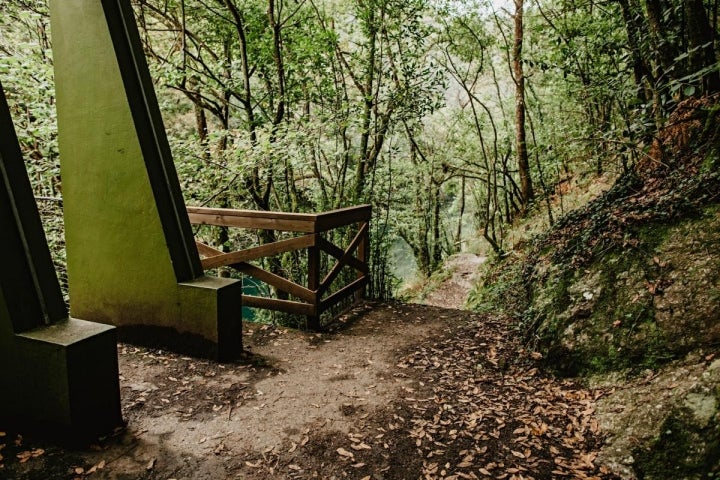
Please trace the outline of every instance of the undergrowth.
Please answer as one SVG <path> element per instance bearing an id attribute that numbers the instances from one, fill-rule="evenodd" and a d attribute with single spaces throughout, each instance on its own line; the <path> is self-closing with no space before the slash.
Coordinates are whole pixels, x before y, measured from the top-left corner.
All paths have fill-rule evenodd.
<path id="1" fill-rule="evenodd" d="M 567 375 L 587 374 L 632 368 L 653 368 L 676 357 L 693 345 L 674 348 L 665 327 L 657 324 L 655 306 L 670 281 L 671 266 L 657 257 L 656 250 L 665 240 L 671 228 L 689 220 L 697 220 L 720 203 L 720 112 L 716 99 L 690 99 L 680 105 L 648 153 L 647 158 L 639 163 L 634 171 L 619 178 L 609 190 L 584 206 L 567 213 L 551 229 L 527 242 L 523 249 L 505 258 L 497 258 L 488 264 L 482 282 L 472 294 L 468 303 L 477 310 L 501 309 L 515 317 L 527 344 L 541 352 L 550 366 Z"/>

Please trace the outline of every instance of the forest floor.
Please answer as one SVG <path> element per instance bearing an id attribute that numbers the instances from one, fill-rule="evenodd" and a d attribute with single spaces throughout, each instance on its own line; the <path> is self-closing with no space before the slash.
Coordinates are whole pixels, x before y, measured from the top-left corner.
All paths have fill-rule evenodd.
<path id="1" fill-rule="evenodd" d="M 449 308 L 399 303 L 366 303 L 345 316 L 332 331 L 316 334 L 259 324 L 245 324 L 244 339 L 248 354 L 242 362 L 223 364 L 121 344 L 119 350 L 123 414 L 128 426 L 114 435 L 84 449 L 66 449 L 6 431 L 0 438 L 0 479 L 304 479 L 308 478 L 381 480 L 400 479 L 476 479 L 617 478 L 595 460 L 603 439 L 594 415 L 596 401 L 605 394 L 605 390 L 588 390 L 572 382 L 555 379 L 537 367 L 537 359 L 523 349 L 507 320 Z"/>

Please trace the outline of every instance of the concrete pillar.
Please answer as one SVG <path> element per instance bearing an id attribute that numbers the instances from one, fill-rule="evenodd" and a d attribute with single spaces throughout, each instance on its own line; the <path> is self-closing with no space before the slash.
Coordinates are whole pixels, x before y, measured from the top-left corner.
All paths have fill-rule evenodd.
<path id="1" fill-rule="evenodd" d="M 122 424 L 120 402 L 115 328 L 109 326 L 68 317 L 16 136 L 3 90 L 0 84 L 0 389 L 0 429 L 11 428 L 53 437 L 65 442 L 88 441 L 108 433 Z"/>
<path id="2" fill-rule="evenodd" d="M 236 357 L 241 351 L 241 282 L 230 279 L 204 276 L 183 201 L 177 176 L 129 0 L 52 0 L 50 4 L 57 102 L 70 297 L 72 315 L 118 326 L 121 337 L 148 345 L 226 360 Z"/>

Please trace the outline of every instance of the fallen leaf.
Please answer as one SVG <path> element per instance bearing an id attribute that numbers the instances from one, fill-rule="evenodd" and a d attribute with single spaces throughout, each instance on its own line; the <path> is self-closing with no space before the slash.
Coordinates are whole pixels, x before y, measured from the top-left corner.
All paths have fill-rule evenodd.
<path id="1" fill-rule="evenodd" d="M 38 448 L 33 450 L 28 451 L 24 451 L 17 454 L 17 457 L 20 461 L 20 463 L 25 463 L 31 458 L 35 458 L 41 456 L 46 452 L 42 449 Z"/>
<path id="2" fill-rule="evenodd" d="M 354 454 L 353 453 L 348 451 L 343 448 L 339 448 L 336 450 L 338 454 L 344 457 L 352 459 L 354 458 Z"/>
<path id="3" fill-rule="evenodd" d="M 351 448 L 355 450 L 360 450 L 367 449 L 367 450 L 371 449 L 371 447 L 363 442 L 362 442 L 358 444 L 353 444 L 352 443 Z"/>
<path id="4" fill-rule="evenodd" d="M 149 471 L 153 469 L 156 463 L 156 459 L 154 458 L 150 460 L 146 466 L 146 470 Z"/>

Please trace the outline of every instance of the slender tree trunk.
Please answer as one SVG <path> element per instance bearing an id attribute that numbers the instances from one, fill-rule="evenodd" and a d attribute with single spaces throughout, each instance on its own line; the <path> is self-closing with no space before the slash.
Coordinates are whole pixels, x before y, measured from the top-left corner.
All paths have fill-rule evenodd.
<path id="1" fill-rule="evenodd" d="M 275 0 L 269 0 L 268 5 L 268 16 L 273 35 L 273 57 L 275 62 L 278 87 L 278 92 L 279 100 L 273 121 L 274 128 L 273 133 L 274 137 L 277 126 L 281 123 L 284 117 L 286 108 L 285 71 L 282 53 L 282 27 L 275 17 L 276 12 L 275 5 Z"/>
<path id="2" fill-rule="evenodd" d="M 431 180 L 432 184 L 433 212 L 431 220 L 432 230 L 432 240 L 431 244 L 432 248 L 431 261 L 431 270 L 434 271 L 441 264 L 442 258 L 441 231 L 441 213 L 440 190 L 440 184 L 434 180 Z"/>
<path id="3" fill-rule="evenodd" d="M 687 24 L 686 29 L 688 37 L 689 67 L 689 73 L 698 72 L 717 63 L 714 41 L 715 32 L 711 28 L 710 21 L 706 13 L 702 0 L 684 0 L 685 15 Z M 711 94 L 720 90 L 720 76 L 716 68 L 702 76 L 701 90 L 703 94 Z"/>
<path id="4" fill-rule="evenodd" d="M 459 215 L 456 233 L 455 242 L 458 251 L 462 251 L 462 233 L 463 217 L 465 212 L 466 204 L 466 179 L 465 175 L 461 175 L 460 200 Z"/>
<path id="5" fill-rule="evenodd" d="M 525 80 L 522 61 L 523 35 L 523 0 L 515 0 L 514 35 L 513 54 L 512 58 L 514 78 L 516 89 L 515 97 L 516 101 L 516 153 L 521 186 L 522 202 L 522 210 L 526 211 L 533 200 L 534 196 L 527 149 L 525 119 L 526 114 L 525 95 Z"/>
<path id="6" fill-rule="evenodd" d="M 649 98 L 646 92 L 647 86 L 645 82 L 654 83 L 651 77 L 651 72 L 644 55 L 643 55 L 641 39 L 643 35 L 643 27 L 640 23 L 642 18 L 636 4 L 629 1 L 631 0 L 617 0 L 621 8 L 628 39 L 628 45 L 632 54 L 634 79 L 636 84 L 638 100 L 642 103 L 647 102 Z"/>
<path id="7" fill-rule="evenodd" d="M 358 164 L 357 163 L 355 194 L 356 199 L 361 198 L 364 187 L 366 175 L 369 167 L 368 165 L 370 152 L 369 142 L 371 134 L 371 123 L 373 114 L 376 67 L 377 42 L 378 38 L 376 20 L 376 11 L 371 4 L 368 11 L 368 17 L 367 21 L 369 33 L 369 42 L 368 53 L 364 84 L 361 92 L 364 96 L 362 119 L 362 130 L 360 140 L 360 148 Z"/>

